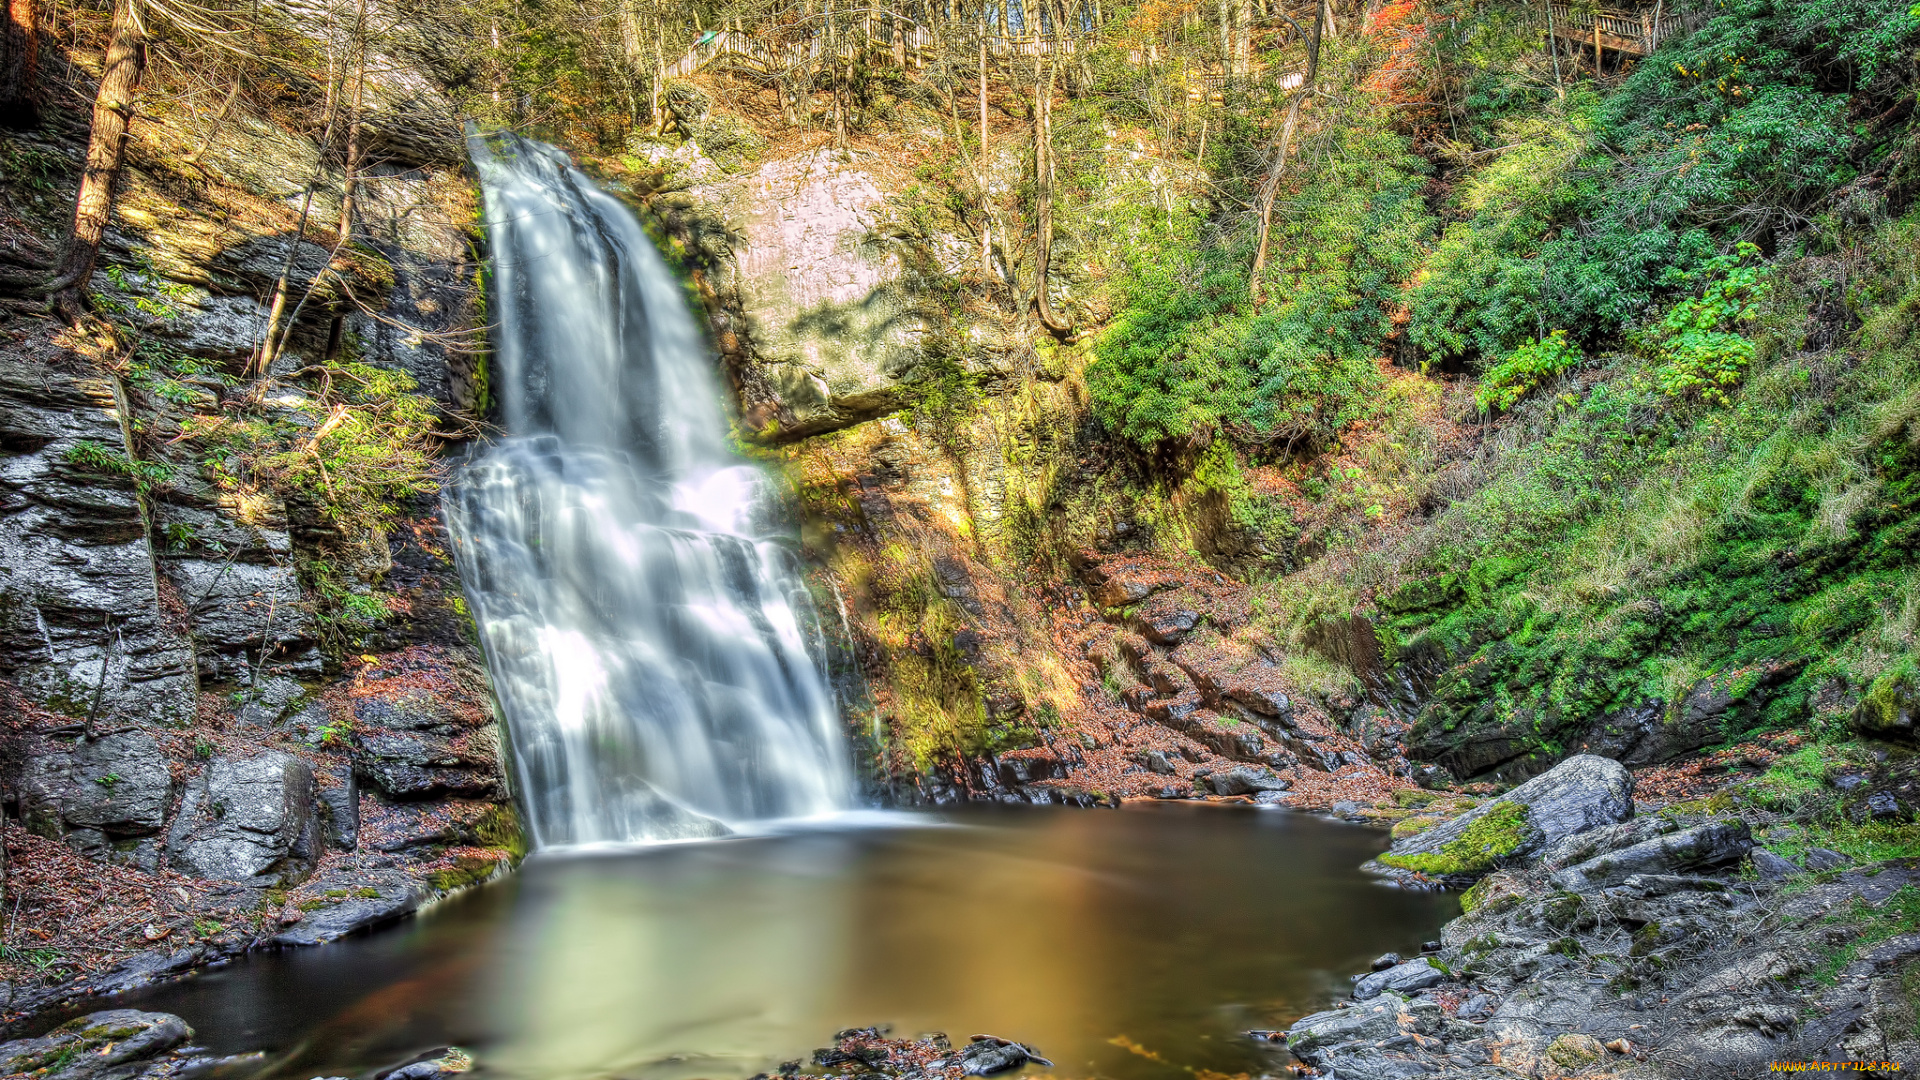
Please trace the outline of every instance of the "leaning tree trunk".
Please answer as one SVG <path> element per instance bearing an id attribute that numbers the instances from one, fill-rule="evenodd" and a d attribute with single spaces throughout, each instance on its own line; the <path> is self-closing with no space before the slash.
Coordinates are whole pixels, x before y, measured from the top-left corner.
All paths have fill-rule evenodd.
<path id="1" fill-rule="evenodd" d="M 1263 300 L 1262 276 L 1266 267 L 1269 253 L 1272 213 L 1297 123 L 1300 108 L 1304 101 L 1314 94 L 1323 24 L 1330 11 L 1324 1 L 1316 11 L 1315 25 L 1309 40 L 1308 66 L 1301 85 L 1292 97 L 1283 124 L 1279 142 L 1260 193 L 1260 219 L 1257 250 L 1250 276 L 1250 297 L 1257 310 Z M 1299 35 L 1299 25 L 1283 15 Z"/>
<path id="2" fill-rule="evenodd" d="M 1051 130 L 1051 99 L 1057 61 L 1045 64 L 1046 74 L 1044 80 L 1037 80 L 1035 100 L 1036 236 L 1036 307 L 1041 324 L 1055 334 L 1064 335 L 1071 332 L 1071 324 L 1059 318 L 1052 308 L 1049 295 L 1048 282 L 1053 226 L 1053 191 L 1054 169 Z"/>
<path id="3" fill-rule="evenodd" d="M 39 36 L 37 0 L 5 0 L 5 12 L 0 12 L 0 126 L 28 128 L 37 122 L 37 78 Z"/>
<path id="4" fill-rule="evenodd" d="M 86 292 L 112 212 L 114 190 L 124 157 L 134 99 L 144 66 L 147 45 L 140 0 L 116 0 L 112 22 L 111 37 L 96 95 L 86 162 L 77 196 L 73 226 L 54 280 L 48 283 L 49 300 L 67 320 L 77 322 L 87 307 Z"/>

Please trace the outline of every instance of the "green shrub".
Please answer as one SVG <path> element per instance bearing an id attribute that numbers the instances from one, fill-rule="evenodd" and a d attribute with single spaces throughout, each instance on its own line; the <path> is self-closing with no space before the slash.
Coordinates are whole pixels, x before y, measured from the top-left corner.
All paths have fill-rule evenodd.
<path id="1" fill-rule="evenodd" d="M 1096 343 L 1087 376 L 1095 413 L 1109 430 L 1147 449 L 1167 443 L 1204 443 L 1211 432 L 1223 432 L 1244 443 L 1321 446 L 1350 424 L 1373 415 L 1382 379 L 1375 362 L 1379 346 L 1391 329 L 1387 314 L 1418 262 L 1432 222 L 1421 198 L 1427 169 L 1372 96 L 1357 92 L 1345 105 L 1324 99 L 1312 125 L 1302 125 L 1297 162 L 1275 203 L 1259 305 L 1253 300 L 1257 225 L 1248 218 L 1197 236 L 1192 245 L 1169 245 L 1163 237 L 1129 247 L 1115 318 Z M 1260 159 L 1233 159 L 1240 169 Z"/>
<path id="2" fill-rule="evenodd" d="M 1543 340 L 1530 341 L 1513 352 L 1484 374 L 1475 395 L 1476 404 L 1484 411 L 1505 411 L 1538 386 L 1570 369 L 1582 360 L 1581 350 L 1569 341 L 1564 330 L 1555 330 Z"/>
<path id="3" fill-rule="evenodd" d="M 1768 290 L 1756 245 L 1741 243 L 1735 254 L 1716 257 L 1692 273 L 1670 273 L 1669 280 L 1677 284 L 1707 283 L 1701 295 L 1679 300 L 1644 338 L 1660 362 L 1654 373 L 1662 392 L 1671 397 L 1695 397 L 1721 406 L 1729 403 L 1728 390 L 1737 382 L 1754 356 L 1754 342 L 1733 330 L 1755 318 Z"/>

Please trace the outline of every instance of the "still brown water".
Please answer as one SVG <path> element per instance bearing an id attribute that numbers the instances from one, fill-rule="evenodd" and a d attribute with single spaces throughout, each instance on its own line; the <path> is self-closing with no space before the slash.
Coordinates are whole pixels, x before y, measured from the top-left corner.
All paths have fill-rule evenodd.
<path id="1" fill-rule="evenodd" d="M 1355 869 L 1385 845 L 1384 833 L 1283 811 L 1198 805 L 1141 805 L 1118 810 L 978 809 L 904 819 L 907 823 L 530 860 L 518 875 L 439 906 L 401 927 L 320 948 L 255 956 L 125 1003 L 179 1013 L 220 1051 L 272 1050 L 280 1064 L 273 1076 L 351 1075 L 444 1044 L 472 1047 L 489 1074 L 515 1078 L 742 1078 L 825 1045 L 838 1028 L 886 1023 L 898 1033 L 990 1033 L 1030 1043 L 1056 1061 L 1055 1077 L 1184 1080 L 1200 1069 L 1230 1074 L 1273 1069 L 1274 1060 L 1239 1032 L 1281 1026 L 1345 993 L 1349 975 L 1384 950 L 1413 951 L 1458 909 L 1454 897 L 1386 889 Z"/>

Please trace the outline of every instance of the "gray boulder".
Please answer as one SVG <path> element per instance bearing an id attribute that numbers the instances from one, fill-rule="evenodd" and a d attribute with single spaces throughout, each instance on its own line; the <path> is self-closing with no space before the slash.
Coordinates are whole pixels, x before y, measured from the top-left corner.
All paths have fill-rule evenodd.
<path id="1" fill-rule="evenodd" d="M 1276 776 L 1268 769 L 1249 766 L 1240 766 L 1233 769 L 1215 772 L 1206 780 L 1217 795 L 1224 796 L 1244 795 L 1269 791 L 1286 791 L 1292 786 L 1289 782 Z"/>
<path id="2" fill-rule="evenodd" d="M 325 943 L 396 921 L 413 913 L 428 895 L 424 887 L 399 871 L 383 872 L 330 875 L 305 885 L 301 893 L 312 893 L 320 903 L 305 913 L 302 920 L 273 937 L 274 943 L 283 946 L 305 946 Z"/>
<path id="3" fill-rule="evenodd" d="M 314 781 L 309 767 L 298 758 L 278 751 L 244 759 L 216 759 L 190 786 L 169 835 L 169 862 L 176 868 L 199 877 L 270 885 L 296 882 L 307 876 L 319 854 L 319 825 L 314 812 Z"/>
<path id="4" fill-rule="evenodd" d="M 153 738 L 142 730 L 128 730 L 85 741 L 78 739 L 56 739 L 28 757 L 22 774 L 20 812 L 25 827 L 41 835 L 64 839 L 90 856 L 110 861 L 129 862 L 150 868 L 157 853 L 152 842 L 142 842 L 162 829 L 174 788 L 167 761 Z"/>
<path id="5" fill-rule="evenodd" d="M 1408 994 L 1440 984 L 1449 978 L 1447 973 L 1434 965 L 1427 958 L 1423 957 L 1364 976 L 1356 984 L 1352 994 L 1355 999 L 1363 1001 L 1377 997 L 1387 991 Z"/>
<path id="6" fill-rule="evenodd" d="M 1808 850 L 1803 860 L 1806 869 L 1810 872 L 1822 872 L 1844 868 L 1853 865 L 1853 860 L 1842 854 L 1828 849 L 1814 848 Z"/>
<path id="7" fill-rule="evenodd" d="M 1762 848 L 1754 848 L 1750 854 L 1750 861 L 1756 873 L 1762 880 L 1777 881 L 1792 877 L 1802 872 L 1801 868 L 1784 858 Z"/>
<path id="8" fill-rule="evenodd" d="M 0 1068 L 6 1075 L 31 1074 L 50 1080 L 92 1080 L 96 1078 L 134 1076 L 134 1072 L 119 1067 L 152 1059 L 189 1040 L 195 1032 L 182 1020 L 172 1014 L 123 1009 L 97 1012 L 68 1021 L 42 1037 L 0 1043 Z"/>
<path id="9" fill-rule="evenodd" d="M 1469 882 L 1498 866 L 1521 862 L 1570 837 L 1630 820 L 1634 816 L 1632 777 L 1618 761 L 1582 754 L 1568 759 L 1548 772 L 1452 820 L 1400 840 L 1369 869 L 1396 872 L 1416 872 L 1454 882 Z"/>
<path id="10" fill-rule="evenodd" d="M 1176 772 L 1176 768 L 1169 760 L 1165 752 L 1158 750 L 1146 750 L 1137 755 L 1138 762 L 1149 771 L 1161 775 L 1172 775 Z"/>
<path id="11" fill-rule="evenodd" d="M 1540 869 L 1551 871 L 1563 869 L 1589 860 L 1606 853 L 1635 845 L 1662 835 L 1678 831 L 1683 824 L 1672 816 L 1657 815 L 1642 817 L 1566 837 L 1546 847 L 1537 857 L 1536 864 Z"/>
<path id="12" fill-rule="evenodd" d="M 1411 1000 L 1390 991 L 1350 1007 L 1310 1015 L 1295 1022 L 1287 1034 L 1287 1048 L 1296 1057 L 1330 1075 L 1341 1077 L 1393 1078 L 1419 1076 L 1439 1071 L 1443 1065 L 1438 1056 L 1425 1051 L 1416 1037 L 1428 1037 L 1444 1031 L 1448 1022 L 1439 1004 L 1425 999 Z"/>
<path id="13" fill-rule="evenodd" d="M 1753 845 L 1748 826 L 1741 820 L 1711 822 L 1678 832 L 1665 835 L 1606 854 L 1552 874 L 1551 880 L 1556 887 L 1575 892 L 1594 890 L 1616 885 L 1635 875 L 1663 875 L 1718 866 L 1736 861 L 1747 854 Z"/>
<path id="14" fill-rule="evenodd" d="M 490 721 L 473 727 L 445 702 L 422 690 L 362 698 L 354 703 L 353 761 L 357 772 L 383 794 L 396 799 L 422 799 L 455 797 L 500 800 L 507 796 L 501 768 L 497 726 Z"/>

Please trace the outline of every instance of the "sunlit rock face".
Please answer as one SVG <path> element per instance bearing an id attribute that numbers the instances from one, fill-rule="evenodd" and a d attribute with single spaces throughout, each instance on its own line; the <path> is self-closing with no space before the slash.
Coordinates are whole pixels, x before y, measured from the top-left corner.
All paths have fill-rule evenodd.
<path id="1" fill-rule="evenodd" d="M 723 220 L 731 236 L 728 286 L 736 290 L 758 364 L 791 418 L 780 424 L 779 435 L 789 437 L 836 429 L 889 412 L 909 401 L 906 390 L 921 359 L 920 340 L 925 328 L 913 311 L 901 257 L 886 245 L 877 228 L 887 214 L 885 195 L 874 175 L 826 150 L 765 163 L 748 173 L 696 188 L 691 193 L 702 210 Z"/>
<path id="2" fill-rule="evenodd" d="M 509 437 L 484 451 L 451 485 L 445 503 L 462 572 L 510 730 L 512 759 L 536 844 L 548 845 L 683 838 L 723 833 L 745 822 L 818 814 L 844 806 L 850 789 L 836 708 L 819 664 L 819 627 L 789 547 L 766 522 L 763 477 L 729 452 L 710 358 L 676 281 L 630 211 L 545 145 L 499 135 L 474 141 L 495 257 L 497 382 Z"/>

